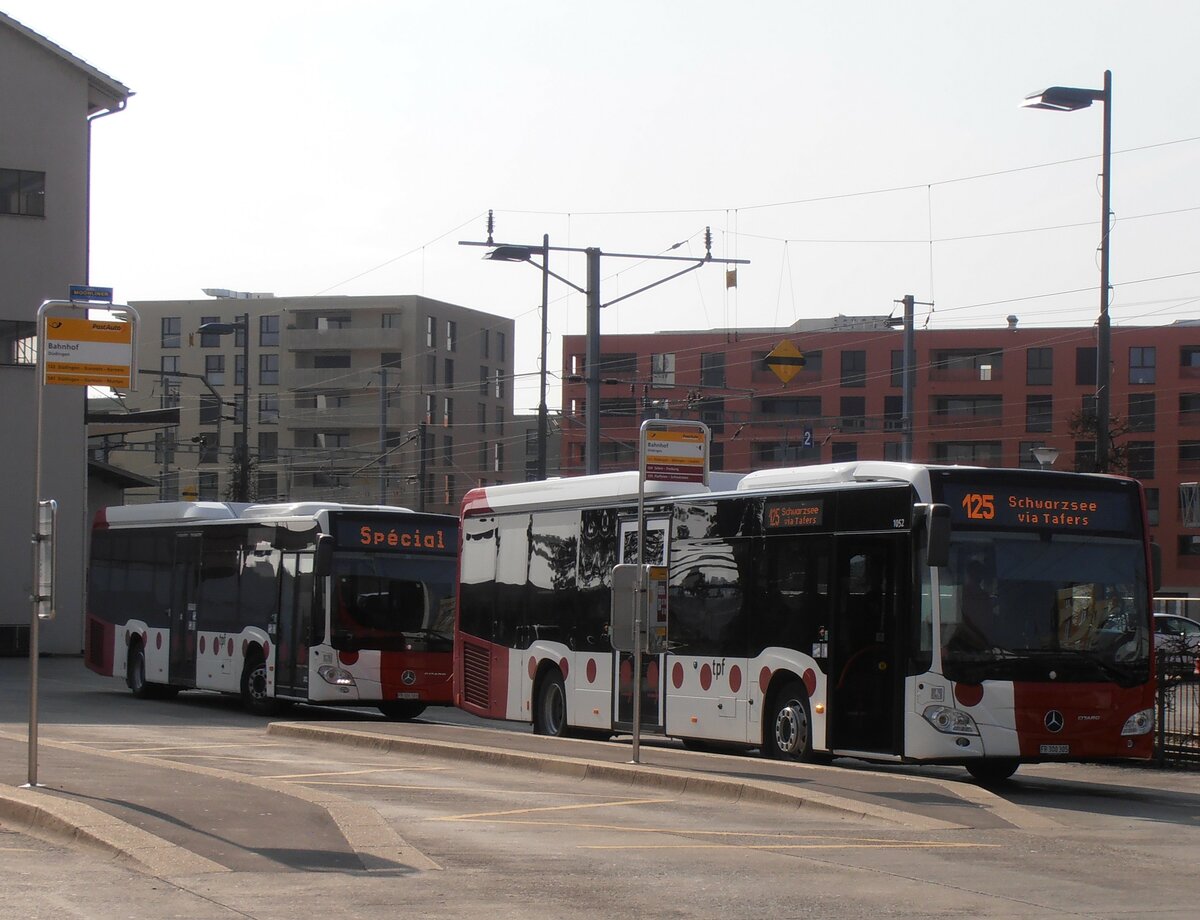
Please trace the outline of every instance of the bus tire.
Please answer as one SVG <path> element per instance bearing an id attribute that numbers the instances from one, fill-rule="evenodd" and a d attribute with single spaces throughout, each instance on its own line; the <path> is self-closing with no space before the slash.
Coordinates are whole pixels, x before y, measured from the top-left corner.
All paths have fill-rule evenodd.
<path id="1" fill-rule="evenodd" d="M 244 707 L 250 712 L 257 715 L 274 715 L 280 710 L 279 702 L 268 694 L 267 683 L 267 670 L 265 660 L 261 652 L 256 651 L 248 654 L 245 661 L 240 686 L 241 697 Z"/>
<path id="2" fill-rule="evenodd" d="M 152 698 L 154 694 L 145 676 L 145 655 L 143 646 L 138 641 L 130 650 L 127 660 L 126 684 L 135 698 L 144 699 Z"/>
<path id="3" fill-rule="evenodd" d="M 534 717 L 534 733 L 556 737 L 564 737 L 568 736 L 567 709 L 564 683 L 560 672 L 556 669 L 549 670 L 538 686 L 536 695 Z"/>
<path id="4" fill-rule="evenodd" d="M 381 702 L 377 707 L 384 716 L 393 721 L 409 721 L 418 717 L 426 710 L 426 704 L 418 701 L 402 700 Z"/>
<path id="5" fill-rule="evenodd" d="M 990 785 L 1002 783 L 1010 779 L 1019 767 L 1019 761 L 1014 758 L 990 758 L 981 760 L 968 762 L 965 766 L 969 774 L 982 785 Z"/>
<path id="6" fill-rule="evenodd" d="M 791 680 L 772 695 L 763 730 L 762 753 L 771 759 L 813 762 L 816 758 L 813 751 L 811 718 L 807 695 L 802 682 Z"/>

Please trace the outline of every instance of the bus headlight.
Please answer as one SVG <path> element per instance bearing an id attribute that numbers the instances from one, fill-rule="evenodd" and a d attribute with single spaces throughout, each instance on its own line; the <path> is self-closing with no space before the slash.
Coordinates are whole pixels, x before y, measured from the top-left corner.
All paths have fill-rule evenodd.
<path id="1" fill-rule="evenodd" d="M 1131 715 L 1126 721 L 1121 732 L 1121 736 L 1138 736 L 1147 734 L 1153 730 L 1154 722 L 1154 714 L 1153 709 L 1145 709 Z"/>
<path id="2" fill-rule="evenodd" d="M 951 707 L 940 705 L 931 705 L 926 708 L 921 715 L 938 731 L 947 734 L 980 735 L 974 719 L 967 713 Z"/>
<path id="3" fill-rule="evenodd" d="M 354 679 L 350 672 L 342 668 L 331 665 L 323 665 L 318 670 L 319 676 L 328 683 L 337 686 L 355 686 L 356 684 Z"/>

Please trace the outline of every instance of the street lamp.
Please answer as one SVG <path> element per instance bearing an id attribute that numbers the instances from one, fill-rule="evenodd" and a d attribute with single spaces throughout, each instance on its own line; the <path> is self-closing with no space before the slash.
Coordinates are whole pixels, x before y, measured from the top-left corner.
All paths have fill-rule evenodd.
<path id="1" fill-rule="evenodd" d="M 249 502 L 249 456 L 248 433 L 249 399 L 249 380 L 250 374 L 249 351 L 250 327 L 249 312 L 242 314 L 241 321 L 230 323 L 214 322 L 201 324 L 198 330 L 201 334 L 228 335 L 241 331 L 243 335 L 243 366 L 242 397 L 243 409 L 241 427 L 241 443 L 236 456 L 238 475 L 234 498 L 237 502 Z"/>
<path id="2" fill-rule="evenodd" d="M 1047 109 L 1055 111 L 1073 111 L 1088 107 L 1094 102 L 1102 103 L 1103 115 L 1102 172 L 1102 216 L 1100 250 L 1101 254 L 1100 309 L 1098 324 L 1096 413 L 1096 471 L 1107 472 L 1110 452 L 1109 420 L 1110 416 L 1110 362 L 1111 334 L 1109 314 L 1109 246 L 1111 131 L 1111 71 L 1105 70 L 1103 90 L 1056 86 L 1028 95 L 1023 103 L 1024 107 Z"/>
<path id="3" fill-rule="evenodd" d="M 1031 454 L 1038 463 L 1040 468 L 1044 470 L 1052 468 L 1058 457 L 1059 453 L 1058 449 L 1042 445 L 1031 448 Z"/>

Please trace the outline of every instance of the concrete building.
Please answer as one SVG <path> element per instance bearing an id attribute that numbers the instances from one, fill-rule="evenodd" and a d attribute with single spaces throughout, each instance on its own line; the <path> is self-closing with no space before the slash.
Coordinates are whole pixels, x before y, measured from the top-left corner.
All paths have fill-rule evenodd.
<path id="1" fill-rule="evenodd" d="M 416 295 L 285 297 L 209 289 L 210 298 L 190 301 L 146 301 L 133 304 L 143 320 L 138 352 L 142 386 L 126 398 L 130 410 L 179 405 L 180 425 L 174 429 L 109 445 L 109 460 L 158 481 L 158 488 L 129 493 L 129 501 L 236 499 L 245 430 L 251 500 L 315 499 L 394 504 L 430 511 L 457 513 L 462 494 L 479 484 L 524 478 L 523 436 L 513 424 L 512 357 L 514 322 L 509 319 Z M 218 322 L 234 328 L 201 332 L 201 325 Z M 243 413 L 247 393 L 250 413 Z"/>
<path id="2" fill-rule="evenodd" d="M 38 380 L 35 320 L 42 301 L 67 299 L 70 284 L 88 283 L 89 156 L 92 120 L 123 110 L 131 90 L 8 16 L 0 12 L 0 241 L 0 426 L 9 444 L 0 461 L 5 488 L 0 491 L 0 547 L 9 575 L 0 582 L 0 654 L 26 654 L 31 613 L 31 540 L 34 500 L 35 408 Z M 48 653 L 78 653 L 82 647 L 87 459 L 84 418 L 85 388 L 54 385 L 46 388 L 44 415 L 54 423 L 45 425 L 42 469 L 43 497 L 59 501 L 60 536 L 58 550 L 56 619 L 41 625 L 39 648 Z"/>
<path id="3" fill-rule="evenodd" d="M 638 425 L 649 414 L 704 420 L 712 429 L 711 468 L 735 471 L 858 459 L 903 459 L 905 432 L 903 413 L 903 333 L 878 317 L 839 317 L 778 329 L 732 330 L 603 336 L 601 354 L 601 470 L 630 469 L 637 463 Z M 917 331 L 911 458 L 921 462 L 1036 468 L 1035 446 L 1058 449 L 1057 469 L 1093 470 L 1097 342 L 1092 328 L 1020 328 L 1015 316 L 1007 328 Z M 1111 405 L 1115 471 L 1122 469 L 1145 483 L 1152 534 L 1163 550 L 1164 577 L 1159 596 L 1200 596 L 1200 528 L 1184 526 L 1179 483 L 1200 481 L 1200 324 L 1179 323 L 1167 326 L 1113 328 L 1112 340 Z M 564 337 L 562 474 L 577 475 L 585 470 L 586 337 Z M 804 356 L 804 366 L 784 383 L 768 355 L 787 340 Z"/>

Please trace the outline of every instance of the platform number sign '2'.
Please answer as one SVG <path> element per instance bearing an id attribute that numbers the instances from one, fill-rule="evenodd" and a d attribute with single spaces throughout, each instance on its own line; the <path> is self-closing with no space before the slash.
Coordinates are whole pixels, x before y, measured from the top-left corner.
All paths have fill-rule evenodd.
<path id="1" fill-rule="evenodd" d="M 962 504 L 967 518 L 971 520 L 993 520 L 995 516 L 995 508 L 994 495 L 990 493 L 979 493 L 969 492 L 963 497 Z"/>

